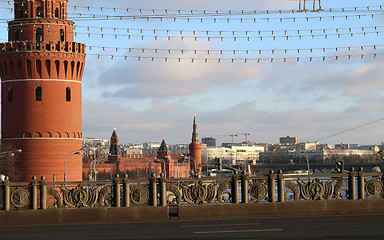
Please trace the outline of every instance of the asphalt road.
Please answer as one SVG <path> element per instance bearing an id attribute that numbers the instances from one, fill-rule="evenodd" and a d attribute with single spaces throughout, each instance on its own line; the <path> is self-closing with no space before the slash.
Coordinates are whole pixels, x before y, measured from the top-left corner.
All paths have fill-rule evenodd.
<path id="1" fill-rule="evenodd" d="M 101 240 L 143 239 L 147 240 L 156 239 L 241 239 L 293 239 L 291 240 L 303 239 L 307 240 L 314 239 L 354 239 L 352 240 L 384 239 L 384 215 L 357 215 L 353 216 L 334 216 L 302 218 L 280 218 L 258 219 L 226 220 L 202 221 L 176 221 L 149 223 L 110 224 L 100 225 L 76 225 L 34 226 L 12 227 L 0 227 L 0 239 L 4 240 L 8 239 L 17 240 L 41 239 L 70 240 L 84 239 Z"/>

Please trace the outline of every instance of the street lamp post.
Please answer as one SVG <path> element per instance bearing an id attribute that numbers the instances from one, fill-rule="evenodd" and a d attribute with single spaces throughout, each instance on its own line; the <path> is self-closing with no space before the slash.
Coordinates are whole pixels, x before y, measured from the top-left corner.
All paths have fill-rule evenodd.
<path id="1" fill-rule="evenodd" d="M 310 171 L 309 160 L 307 153 L 304 151 L 300 151 L 300 153 L 304 156 L 306 160 L 307 166 L 308 175 L 310 175 Z"/>
<path id="2" fill-rule="evenodd" d="M 307 165 L 307 169 L 308 175 L 310 175 L 310 171 L 309 158 L 306 152 L 302 150 L 297 152 L 302 155 L 306 160 Z M 291 152 L 295 152 L 297 151 L 293 151 L 289 150 L 288 152 L 293 153 Z"/>
<path id="3" fill-rule="evenodd" d="M 15 150 L 3 152 L 0 153 L 0 158 L 11 157 L 12 157 L 16 154 L 14 153 L 20 153 L 23 151 L 20 149 L 15 149 Z M 5 181 L 6 176 L 2 174 L 0 174 L 0 181 Z"/>
<path id="4" fill-rule="evenodd" d="M 16 154 L 14 153 L 20 153 L 23 151 L 20 149 L 15 149 L 15 150 L 3 152 L 0 153 L 0 157 L 4 157 L 13 156 Z"/>
<path id="5" fill-rule="evenodd" d="M 105 155 L 97 157 L 98 158 L 93 159 L 90 166 L 90 181 L 91 179 L 95 181 L 97 180 L 97 174 L 98 172 L 96 170 L 96 163 L 100 161 L 100 159 L 104 158 L 107 156 Z"/>
<path id="6" fill-rule="evenodd" d="M 199 170 L 200 169 L 196 170 L 196 163 L 195 159 L 191 156 L 189 156 L 190 158 L 190 162 L 191 160 L 194 164 L 193 175 L 193 177 L 196 177 L 196 175 L 199 176 Z"/>
<path id="7" fill-rule="evenodd" d="M 66 162 L 69 157 L 75 155 L 79 155 L 80 153 L 78 150 L 77 151 L 73 151 L 68 153 L 64 160 L 64 182 L 66 182 Z M 80 150 L 82 150 L 81 148 Z"/>

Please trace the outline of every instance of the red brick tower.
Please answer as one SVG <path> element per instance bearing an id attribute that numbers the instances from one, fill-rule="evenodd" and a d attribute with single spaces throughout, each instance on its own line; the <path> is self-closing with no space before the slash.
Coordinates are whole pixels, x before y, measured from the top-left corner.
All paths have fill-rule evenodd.
<path id="1" fill-rule="evenodd" d="M 196 115 L 194 117 L 193 127 L 192 140 L 192 141 L 189 146 L 190 156 L 190 169 L 193 170 L 191 171 L 197 175 L 195 176 L 201 177 L 201 170 L 202 172 L 201 163 L 201 149 L 202 147 L 200 143 L 199 143 L 197 130 Z"/>
<path id="2" fill-rule="evenodd" d="M 158 159 L 161 163 L 161 170 L 164 174 L 166 178 L 169 178 L 170 174 L 170 165 L 171 155 L 167 145 L 164 139 L 163 139 L 160 147 L 157 153 L 157 157 Z"/>
<path id="3" fill-rule="evenodd" d="M 118 163 L 119 161 L 119 142 L 118 137 L 116 131 L 116 129 L 115 128 L 111 136 L 110 141 L 110 149 L 108 157 L 108 162 Z"/>
<path id="4" fill-rule="evenodd" d="M 22 153 L 16 155 L 16 164 L 21 173 L 22 181 L 30 181 L 32 176 L 45 176 L 48 181 L 52 180 L 55 174 L 57 182 L 64 180 L 64 168 L 67 177 L 66 181 L 82 180 L 82 157 L 80 153 L 75 154 L 82 146 L 82 123 L 81 82 L 85 61 L 85 45 L 73 42 L 73 22 L 67 20 L 67 0 L 36 0 L 32 1 L 20 0 L 14 0 L 14 13 L 15 20 L 9 22 L 9 42 L 0 44 L 1 107 L 2 144 L 22 149 Z"/>

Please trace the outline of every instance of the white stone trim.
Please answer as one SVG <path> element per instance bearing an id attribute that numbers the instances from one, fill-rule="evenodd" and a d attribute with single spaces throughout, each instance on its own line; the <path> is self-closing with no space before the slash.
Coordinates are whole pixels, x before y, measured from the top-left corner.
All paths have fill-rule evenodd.
<path id="1" fill-rule="evenodd" d="M 14 80 L 9 80 L 1 81 L 1 83 L 18 82 L 30 82 L 28 81 L 35 82 L 47 81 L 58 82 L 64 82 L 79 83 L 81 84 L 82 82 L 77 80 L 73 80 L 57 79 L 16 79 Z"/>

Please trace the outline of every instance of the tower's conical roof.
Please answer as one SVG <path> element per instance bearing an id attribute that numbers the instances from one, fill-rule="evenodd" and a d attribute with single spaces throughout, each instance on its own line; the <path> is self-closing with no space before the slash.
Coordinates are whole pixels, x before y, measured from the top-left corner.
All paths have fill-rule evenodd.
<path id="1" fill-rule="evenodd" d="M 116 131 L 116 130 L 115 128 L 112 134 L 111 138 L 117 138 L 118 137 Z"/>
<path id="2" fill-rule="evenodd" d="M 161 145 L 159 149 L 159 152 L 165 152 L 169 151 L 168 148 L 168 147 L 164 139 L 163 138 Z"/>

